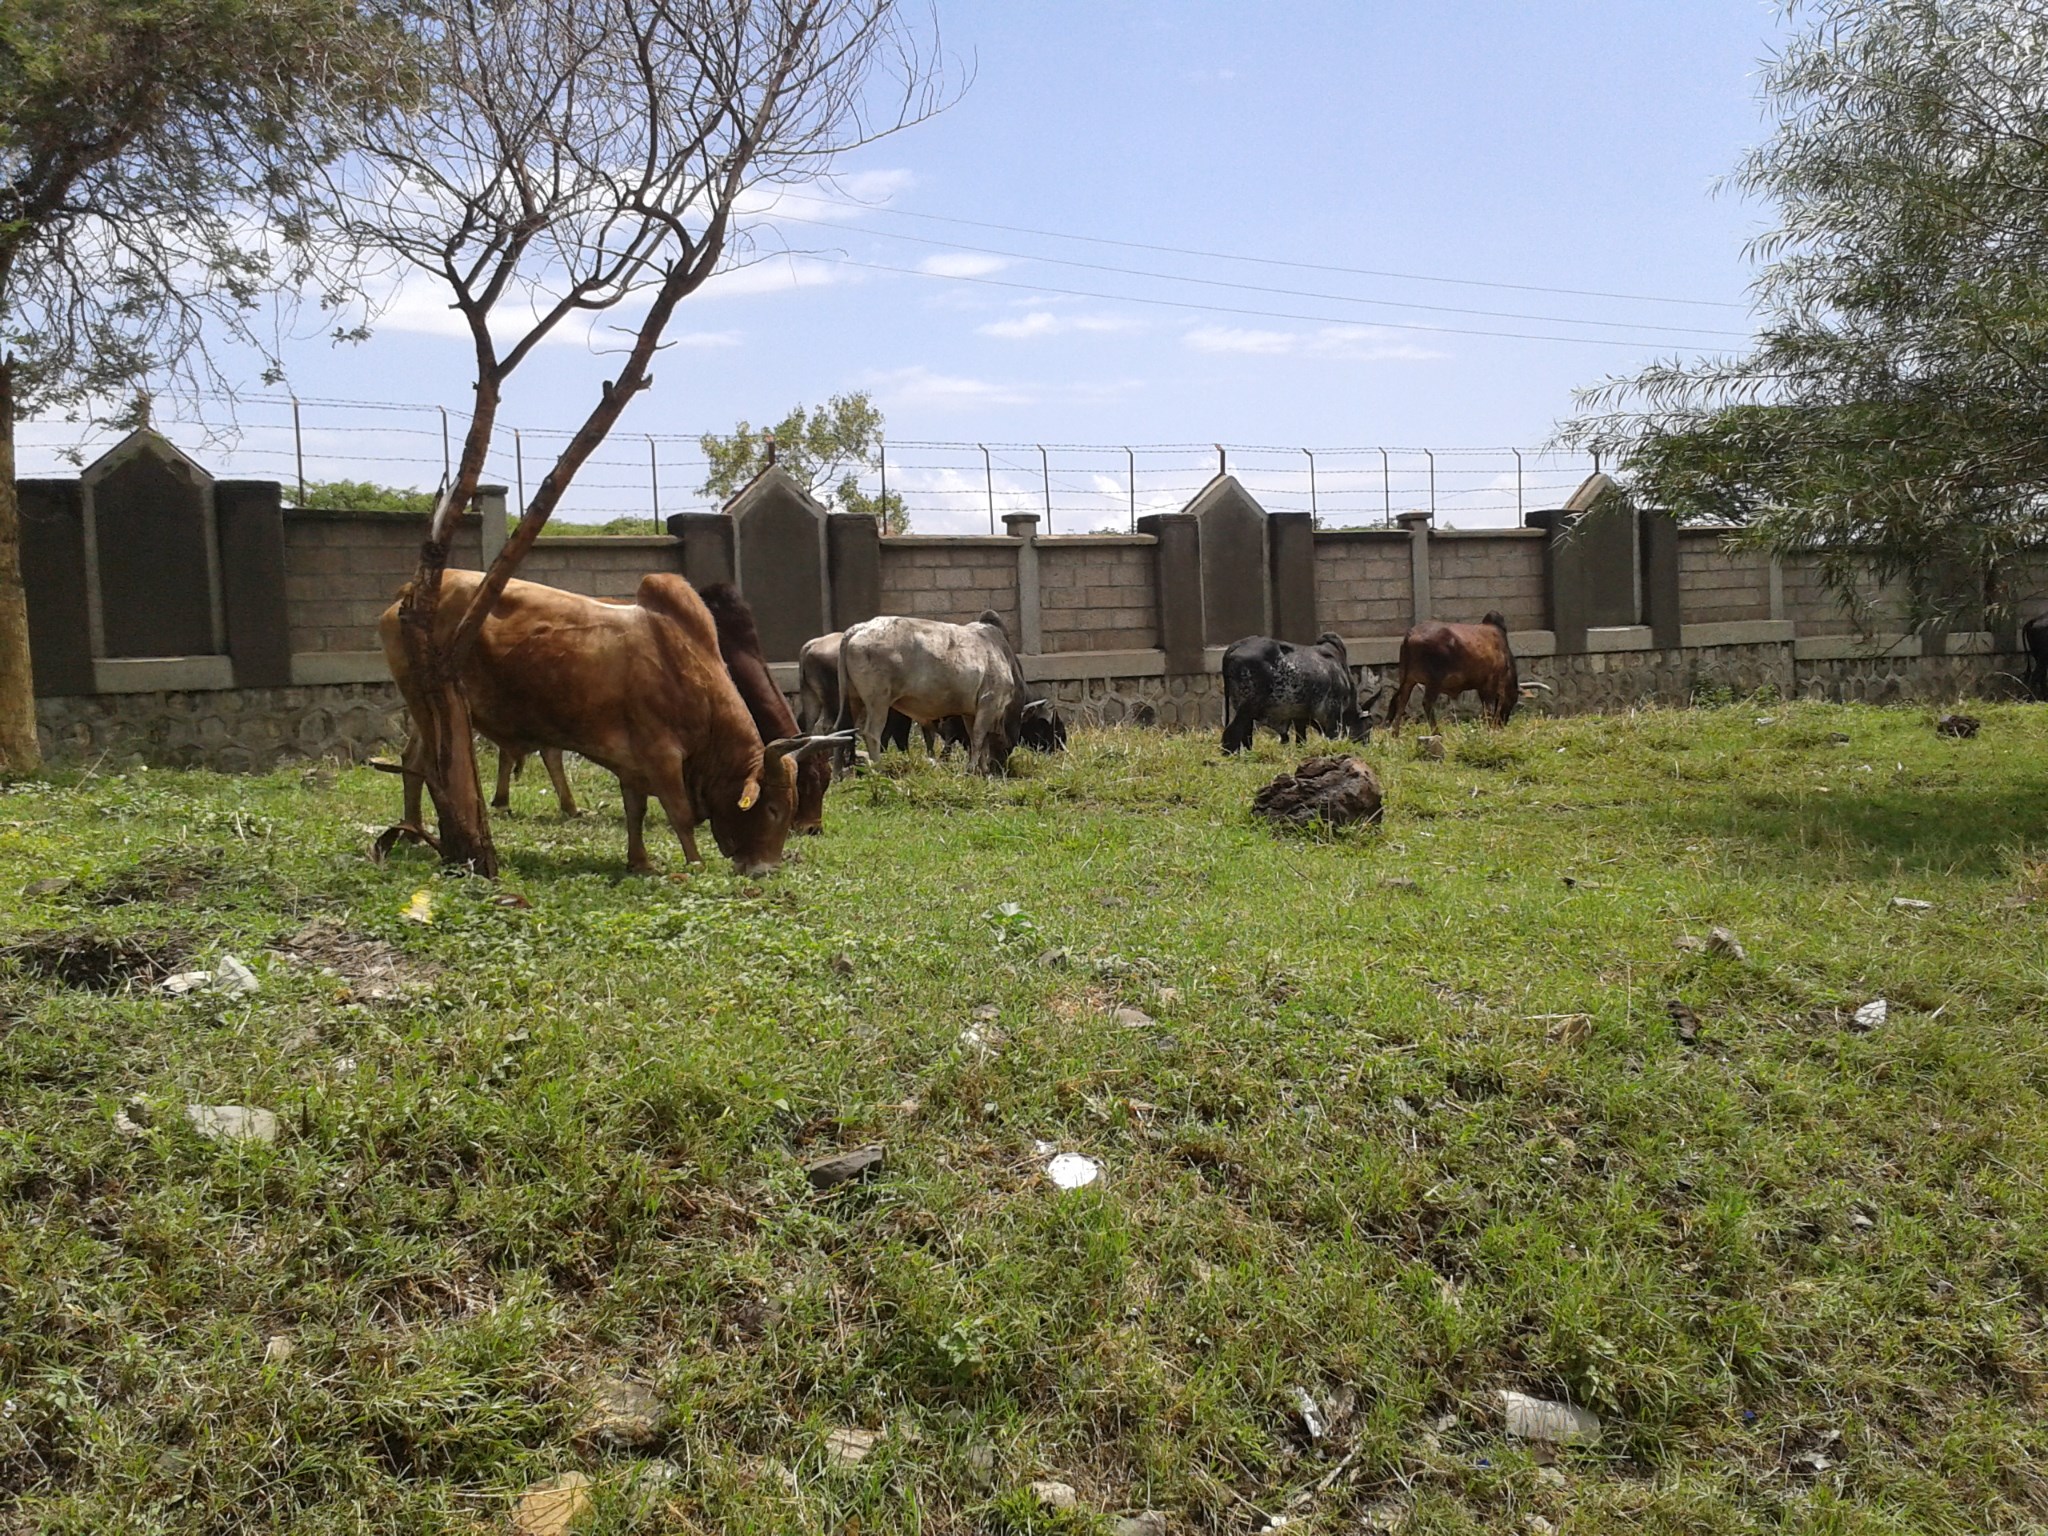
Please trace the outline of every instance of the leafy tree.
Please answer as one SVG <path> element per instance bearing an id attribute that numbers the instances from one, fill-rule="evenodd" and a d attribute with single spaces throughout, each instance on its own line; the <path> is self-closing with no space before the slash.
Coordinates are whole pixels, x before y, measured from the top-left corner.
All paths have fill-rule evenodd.
<path id="1" fill-rule="evenodd" d="M 866 390 L 831 396 L 825 405 L 807 411 L 799 404 L 772 428 L 758 430 L 742 419 L 730 435 L 706 434 L 699 441 L 710 467 L 699 493 L 724 501 L 768 464 L 771 444 L 777 465 L 805 486 L 826 506 L 842 511 L 876 516 L 885 534 L 908 533 L 911 523 L 899 492 L 868 494 L 859 485 L 859 470 L 879 467 L 883 419 Z"/>
<path id="2" fill-rule="evenodd" d="M 275 328 L 254 324 L 265 296 L 310 285 L 325 299 L 337 298 L 337 274 L 325 264 L 335 245 L 311 238 L 310 171 L 331 152 L 325 129 L 334 111 L 396 87 L 407 50 L 374 0 L 0 0 L 0 771 L 28 772 L 38 765 L 14 474 L 13 425 L 17 415 L 53 407 L 88 413 L 108 399 L 140 399 L 134 388 L 152 375 L 175 386 L 221 382 L 208 349 L 208 331 L 264 349 Z"/>
<path id="3" fill-rule="evenodd" d="M 1739 519 L 1746 542 L 1778 552 L 1818 550 L 1827 581 L 1850 602 L 1860 574 L 1906 582 L 1918 622 L 1950 621 L 1980 606 L 1996 620 L 2014 598 L 2014 570 L 2048 538 L 2048 74 L 2048 6 L 2013 0 L 1793 0 L 1808 25 L 1765 70 L 1763 95 L 1779 116 L 1775 133 L 1741 162 L 1733 184 L 1777 205 L 1777 228 L 1756 243 L 1759 333 L 1747 355 L 1664 363 L 1581 393 L 1582 414 L 1562 430 L 1566 440 L 1616 456 L 1637 495 L 1687 516 Z"/>
<path id="4" fill-rule="evenodd" d="M 365 481 L 334 480 L 307 482 L 303 496 L 295 504 L 308 508 L 331 510 L 375 511 L 418 515 L 431 512 L 436 500 L 435 493 L 408 488 L 393 487 Z"/>

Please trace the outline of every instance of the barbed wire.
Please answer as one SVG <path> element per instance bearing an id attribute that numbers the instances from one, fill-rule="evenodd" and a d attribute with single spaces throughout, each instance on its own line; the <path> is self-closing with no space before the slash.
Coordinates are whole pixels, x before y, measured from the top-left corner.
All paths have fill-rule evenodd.
<path id="1" fill-rule="evenodd" d="M 1145 514 L 1180 511 L 1220 470 L 1229 472 L 1268 510 L 1312 513 L 1323 527 L 1387 525 L 1400 512 L 1430 511 L 1443 526 L 1518 526 L 1530 511 L 1559 505 L 1598 463 L 1585 454 L 1552 448 L 1221 442 L 1087 443 L 918 437 L 885 441 L 875 462 L 854 469 L 863 495 L 900 498 L 917 533 L 998 533 L 1005 514 L 1036 513 L 1042 533 L 1129 530 Z M 430 404 L 242 392 L 232 398 L 214 393 L 156 418 L 154 426 L 219 477 L 277 478 L 296 502 L 302 488 L 334 481 L 368 481 L 410 490 L 432 490 L 449 471 L 469 419 L 465 412 Z M 564 523 L 646 516 L 651 528 L 671 512 L 716 509 L 703 490 L 714 468 L 700 447 L 704 432 L 616 430 L 573 484 L 557 516 Z M 74 422 L 30 420 L 17 428 L 18 474 L 72 473 L 118 440 L 115 431 Z M 501 423 L 486 462 L 485 483 L 503 483 L 519 501 L 542 479 L 568 429 Z"/>

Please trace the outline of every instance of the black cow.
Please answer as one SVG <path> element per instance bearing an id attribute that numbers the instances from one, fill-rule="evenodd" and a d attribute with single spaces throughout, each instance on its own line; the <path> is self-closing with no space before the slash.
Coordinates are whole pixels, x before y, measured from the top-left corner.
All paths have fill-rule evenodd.
<path id="1" fill-rule="evenodd" d="M 1360 706 L 1343 639 L 1327 631 L 1310 647 L 1261 636 L 1244 638 L 1227 648 L 1222 661 L 1226 722 L 1221 745 L 1227 753 L 1249 749 L 1257 726 L 1264 723 L 1286 739 L 1291 726 L 1296 743 L 1305 742 L 1308 725 L 1314 724 L 1326 738 L 1348 737 L 1362 743 L 1369 738 L 1370 726 Z"/>
<path id="2" fill-rule="evenodd" d="M 2048 702 L 2048 612 L 2024 622 L 2021 628 L 2021 639 L 2028 658 L 2026 682 L 2034 700 Z"/>

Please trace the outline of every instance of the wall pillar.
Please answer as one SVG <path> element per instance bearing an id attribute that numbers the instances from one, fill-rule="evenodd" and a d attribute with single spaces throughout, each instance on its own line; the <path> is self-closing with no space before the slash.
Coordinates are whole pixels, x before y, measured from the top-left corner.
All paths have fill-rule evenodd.
<path id="1" fill-rule="evenodd" d="M 1037 655 L 1043 651 L 1041 613 L 1039 552 L 1035 542 L 1039 516 L 1028 513 L 1004 514 L 1003 520 L 1007 534 L 1020 540 L 1017 555 L 1017 582 L 1019 625 L 1016 647 L 1019 654 Z"/>
<path id="2" fill-rule="evenodd" d="M 692 586 L 701 589 L 717 582 L 733 582 L 735 574 L 733 520 L 726 513 L 678 513 L 667 516 L 666 523 L 669 532 L 681 545 L 681 572 Z"/>
<path id="3" fill-rule="evenodd" d="M 226 646 L 236 687 L 289 687 L 291 680 L 291 655 L 280 488 L 276 481 L 218 481 L 214 488 Z"/>
<path id="4" fill-rule="evenodd" d="M 1205 631 L 1202 570 L 1198 519 L 1190 514 L 1154 514 L 1138 519 L 1138 531 L 1155 537 L 1155 577 L 1160 627 L 1159 641 L 1169 676 L 1203 673 Z"/>
<path id="5" fill-rule="evenodd" d="M 1770 556 L 1767 579 L 1769 616 L 1773 621 L 1783 621 L 1786 616 L 1786 602 L 1782 559 L 1775 553 Z"/>
<path id="6" fill-rule="evenodd" d="M 1678 528 L 1674 519 L 1664 512 L 1642 512 L 1640 525 L 1641 583 L 1643 599 L 1642 621 L 1651 629 L 1653 646 L 1666 651 L 1680 646 L 1682 617 L 1681 608 Z"/>
<path id="7" fill-rule="evenodd" d="M 1411 566 L 1411 623 L 1421 623 L 1433 616 L 1430 564 L 1430 544 L 1432 513 L 1416 511 L 1397 514 L 1395 521 L 1409 533 Z"/>
<path id="8" fill-rule="evenodd" d="M 835 631 L 876 616 L 880 611 L 880 525 L 875 515 L 833 512 L 827 518 L 828 576 L 831 594 L 829 620 Z"/>
<path id="9" fill-rule="evenodd" d="M 507 542 L 508 534 L 507 488 L 502 485 L 478 485 L 472 499 L 472 509 L 479 518 L 480 560 L 478 568 L 487 570 Z"/>
<path id="10" fill-rule="evenodd" d="M 24 479 L 17 482 L 21 529 L 20 557 L 26 598 L 34 693 L 39 697 L 91 694 L 95 689 L 94 652 L 80 481 L 73 479 Z"/>
<path id="11" fill-rule="evenodd" d="M 1310 513 L 1287 512 L 1268 515 L 1272 629 L 1273 637 L 1299 644 L 1312 644 L 1319 632 L 1316 604 L 1314 524 Z"/>

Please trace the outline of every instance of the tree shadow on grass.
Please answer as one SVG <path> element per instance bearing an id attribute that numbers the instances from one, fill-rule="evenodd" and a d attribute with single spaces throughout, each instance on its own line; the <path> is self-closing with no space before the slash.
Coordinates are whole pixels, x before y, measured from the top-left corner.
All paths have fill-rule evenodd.
<path id="1" fill-rule="evenodd" d="M 1746 843 L 1751 854 L 1782 862 L 1790 875 L 1879 876 L 1895 868 L 1989 878 L 2005 871 L 2009 851 L 2016 846 L 2048 849 L 2048 765 L 2043 766 L 2038 784 L 2012 783 L 1876 789 L 1866 794 L 1810 795 L 1797 799 L 1760 794 L 1673 805 L 1671 814 L 1677 830 Z"/>

